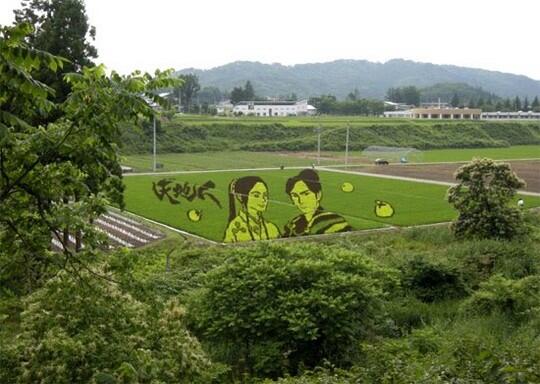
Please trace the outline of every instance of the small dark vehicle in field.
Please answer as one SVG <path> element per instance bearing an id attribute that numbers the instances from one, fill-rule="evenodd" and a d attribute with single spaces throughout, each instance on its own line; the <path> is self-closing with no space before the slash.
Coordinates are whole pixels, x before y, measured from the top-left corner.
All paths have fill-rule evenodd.
<path id="1" fill-rule="evenodd" d="M 379 158 L 377 158 L 376 160 L 375 158 L 374 164 L 377 165 L 389 165 L 389 162 L 387 160 Z"/>

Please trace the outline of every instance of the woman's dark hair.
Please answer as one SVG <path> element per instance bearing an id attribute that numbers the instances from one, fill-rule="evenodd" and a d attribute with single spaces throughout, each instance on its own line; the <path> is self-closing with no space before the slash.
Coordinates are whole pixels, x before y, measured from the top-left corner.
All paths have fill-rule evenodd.
<path id="1" fill-rule="evenodd" d="M 266 184 L 260 177 L 256 176 L 248 176 L 232 180 L 229 186 L 229 223 L 237 216 L 235 201 L 237 198 L 245 209 L 247 203 L 249 193 L 256 183 L 260 182 L 260 183 L 264 184 L 266 188 L 268 188 Z"/>
<path id="2" fill-rule="evenodd" d="M 317 172 L 311 169 L 304 169 L 296 176 L 289 178 L 286 183 L 286 193 L 290 195 L 290 193 L 294 186 L 297 182 L 302 181 L 305 183 L 309 190 L 316 194 L 321 192 L 322 188 L 321 184 L 319 180 L 319 177 Z"/>

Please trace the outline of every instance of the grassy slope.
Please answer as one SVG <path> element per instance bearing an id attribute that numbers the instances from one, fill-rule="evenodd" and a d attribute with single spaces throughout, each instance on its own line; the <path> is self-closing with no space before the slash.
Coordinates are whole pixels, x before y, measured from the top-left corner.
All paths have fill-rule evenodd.
<path id="1" fill-rule="evenodd" d="M 168 176 L 134 176 L 124 178 L 127 188 L 125 193 L 127 210 L 210 239 L 220 241 L 227 225 L 228 209 L 227 189 L 231 179 L 247 175 L 260 175 L 269 186 L 270 202 L 265 218 L 282 228 L 288 220 L 297 215 L 297 211 L 284 191 L 286 179 L 298 172 L 291 170 L 276 171 L 204 173 Z M 328 210 L 344 215 L 355 229 L 365 229 L 391 225 L 403 226 L 432 223 L 451 220 L 456 214 L 445 200 L 446 187 L 442 186 L 335 173 L 320 171 L 324 194 L 322 205 Z M 177 205 L 171 205 L 166 198 L 160 202 L 152 191 L 152 182 L 164 178 L 168 177 L 181 184 L 187 182 L 200 185 L 209 180 L 213 181 L 217 187 L 212 191 L 223 207 L 220 210 L 213 202 L 197 200 L 190 202 L 184 199 Z M 391 203 L 395 209 L 395 216 L 385 219 L 377 218 L 374 213 L 374 200 L 382 200 Z M 198 222 L 188 221 L 187 212 L 191 209 L 202 210 L 202 220 Z M 351 182 L 355 188 L 354 192 L 346 193 L 341 191 L 342 182 Z M 540 206 L 540 198 L 527 197 L 528 206 Z"/>
<path id="2" fill-rule="evenodd" d="M 340 151 L 344 149 L 346 131 L 345 127 L 350 125 L 350 150 L 362 150 L 371 145 L 398 146 L 413 147 L 418 149 L 507 147 L 511 145 L 540 145 L 540 121 L 516 122 L 466 121 L 453 121 L 447 120 L 431 121 L 400 120 L 376 118 L 339 117 L 259 118 L 229 118 L 182 116 L 163 122 L 157 137 L 159 152 L 190 153 L 210 151 L 314 151 L 317 146 L 317 135 L 314 128 L 322 127 L 321 140 L 321 149 L 328 151 Z M 123 132 L 124 154 L 149 153 L 152 147 L 152 139 L 151 128 L 144 132 L 133 127 L 125 126 Z"/>

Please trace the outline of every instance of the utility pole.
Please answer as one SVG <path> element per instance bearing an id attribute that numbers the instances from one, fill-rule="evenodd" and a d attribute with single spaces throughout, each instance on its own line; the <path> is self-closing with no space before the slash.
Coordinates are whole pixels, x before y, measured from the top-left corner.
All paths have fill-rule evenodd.
<path id="1" fill-rule="evenodd" d="M 316 129 L 317 135 L 317 164 L 319 167 L 320 163 L 320 159 L 321 135 L 322 128 L 320 124 Z"/>
<path id="2" fill-rule="evenodd" d="M 153 172 L 156 172 L 156 117 L 154 113 L 153 122 L 153 168 L 152 166 Z"/>
<path id="3" fill-rule="evenodd" d="M 349 140 L 350 128 L 350 124 L 351 123 L 347 122 L 346 135 L 345 154 L 345 165 L 348 166 L 349 148 Z"/>
<path id="4" fill-rule="evenodd" d="M 178 111 L 179 113 L 182 112 L 181 101 L 181 90 L 182 89 L 178 88 Z"/>

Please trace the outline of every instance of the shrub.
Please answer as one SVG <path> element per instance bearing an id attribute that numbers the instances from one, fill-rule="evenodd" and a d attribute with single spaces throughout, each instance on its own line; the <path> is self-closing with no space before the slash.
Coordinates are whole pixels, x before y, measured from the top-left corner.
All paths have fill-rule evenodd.
<path id="1" fill-rule="evenodd" d="M 470 289 L 477 289 L 480 283 L 487 280 L 494 274 L 499 274 L 510 279 L 518 279 L 538 273 L 540 265 L 540 253 L 535 248 L 534 242 L 528 241 L 518 241 L 476 240 L 461 243 L 457 243 L 449 249 L 448 255 L 459 261 L 464 280 Z"/>
<path id="2" fill-rule="evenodd" d="M 357 340 L 366 337 L 375 325 L 386 289 L 393 280 L 389 271 L 379 268 L 362 255 L 338 248 L 304 244 L 291 246 L 261 245 L 255 248 L 235 249 L 225 263 L 208 274 L 205 288 L 194 297 L 190 306 L 198 329 L 203 331 L 208 340 L 235 346 L 225 357 L 240 371 L 245 369 L 254 374 L 277 376 L 287 372 L 296 373 L 300 366 L 313 367 L 319 364 L 325 359 L 345 364 L 353 357 Z"/>
<path id="3" fill-rule="evenodd" d="M 177 302 L 171 301 L 163 311 L 157 312 L 122 292 L 115 285 L 93 277 L 83 276 L 82 280 L 66 274 L 61 273 L 27 298 L 25 310 L 22 314 L 21 332 L 14 344 L 0 347 L 0 361 L 5 360 L 0 368 L 0 377 L 13 377 L 15 383 L 75 383 L 95 381 L 100 382 L 135 382 L 144 383 L 157 382 L 180 383 L 206 382 L 214 371 L 196 339 L 188 333 L 184 325 L 184 310 Z"/>
<path id="4" fill-rule="evenodd" d="M 464 296 L 466 292 L 462 277 L 457 268 L 441 263 L 435 263 L 420 257 L 416 257 L 407 262 L 401 267 L 402 273 L 402 286 L 416 297 L 425 302 L 432 302 L 437 300 L 454 298 Z"/>
<path id="5" fill-rule="evenodd" d="M 529 276 L 518 280 L 507 279 L 499 275 L 494 275 L 487 281 L 480 284 L 480 289 L 473 294 L 463 305 L 465 311 L 477 314 L 487 315 L 495 313 L 502 313 L 519 319 L 528 317 L 532 314 L 537 314 L 540 307 L 540 275 Z"/>
<path id="6" fill-rule="evenodd" d="M 311 371 L 305 371 L 302 375 L 295 377 L 288 377 L 279 379 L 276 381 L 267 380 L 262 383 L 266 384 L 276 383 L 281 384 L 350 384 L 357 383 L 354 379 L 354 375 L 347 371 L 333 368 L 335 367 L 326 367 L 324 368 L 318 368 Z"/>
<path id="7" fill-rule="evenodd" d="M 518 188 L 524 187 L 525 183 L 512 171 L 509 164 L 497 163 L 489 159 L 475 159 L 470 163 L 463 166 L 456 171 L 455 176 L 459 184 L 449 188 L 447 199 L 459 211 L 459 217 L 451 224 L 456 237 L 510 239 L 525 233 L 526 229 L 521 211 L 509 205 Z"/>

